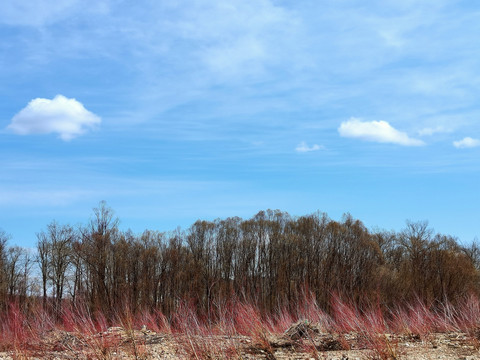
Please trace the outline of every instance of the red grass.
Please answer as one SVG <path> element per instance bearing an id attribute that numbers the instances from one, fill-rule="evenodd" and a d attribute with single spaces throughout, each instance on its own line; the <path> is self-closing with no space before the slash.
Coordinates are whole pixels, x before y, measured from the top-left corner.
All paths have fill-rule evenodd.
<path id="1" fill-rule="evenodd" d="M 332 295 L 330 315 L 321 309 L 313 296 L 309 295 L 293 309 L 282 308 L 277 310 L 275 314 L 262 314 L 255 305 L 241 302 L 234 298 L 224 303 L 213 303 L 210 316 L 200 316 L 192 302 L 181 302 L 177 310 L 170 319 L 158 311 L 149 312 L 145 311 L 134 314 L 128 309 L 124 309 L 111 319 L 107 319 L 102 313 L 91 313 L 86 306 L 64 306 L 61 314 L 57 317 L 47 312 L 40 306 L 34 306 L 25 311 L 14 301 L 0 317 L 0 350 L 33 350 L 38 351 L 43 349 L 42 340 L 51 329 L 64 331 L 75 334 L 95 357 L 108 357 L 119 345 L 120 339 L 113 336 L 98 336 L 112 326 L 122 326 L 130 336 L 135 356 L 145 353 L 146 344 L 135 341 L 134 330 L 140 330 L 144 324 L 150 330 L 158 333 L 171 334 L 184 354 L 192 358 L 217 358 L 229 354 L 230 358 L 240 357 L 238 346 L 232 338 L 239 335 L 248 336 L 254 344 L 268 353 L 273 351 L 269 339 L 270 335 L 283 333 L 290 325 L 300 319 L 316 324 L 322 331 L 342 334 L 354 332 L 363 337 L 366 347 L 373 350 L 378 358 L 393 358 L 399 349 L 394 337 L 385 334 L 417 334 L 423 337 L 435 332 L 459 331 L 474 334 L 480 326 L 480 300 L 474 296 L 468 296 L 456 303 L 427 304 L 419 300 L 412 304 L 407 304 L 391 309 L 386 309 L 377 304 L 361 309 L 337 295 Z M 313 352 L 312 344 L 307 341 L 304 345 Z M 223 345 L 218 341 L 218 336 L 222 336 Z"/>
<path id="2" fill-rule="evenodd" d="M 141 328 L 144 326 L 148 329 L 152 331 L 157 333 L 170 334 L 172 333 L 172 328 L 170 322 L 166 316 L 161 312 L 157 310 L 152 311 L 154 312 L 148 312 L 144 311 L 136 315 L 134 323 Z"/>
<path id="3" fill-rule="evenodd" d="M 28 343 L 29 335 L 29 328 L 27 325 L 25 317 L 23 313 L 19 308 L 18 303 L 11 303 L 6 312 L 1 319 L 1 331 L 2 335 L 0 344 L 3 349 L 7 349 L 12 347 L 16 348 L 19 346 L 24 346 Z"/>

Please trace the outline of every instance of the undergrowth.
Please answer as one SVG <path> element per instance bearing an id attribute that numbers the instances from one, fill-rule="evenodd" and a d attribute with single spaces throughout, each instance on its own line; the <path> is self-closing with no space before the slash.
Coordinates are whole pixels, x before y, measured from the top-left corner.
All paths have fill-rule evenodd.
<path id="1" fill-rule="evenodd" d="M 0 315 L 0 351 L 9 351 L 15 359 L 27 359 L 35 355 L 58 351 L 68 352 L 73 359 L 116 359 L 120 348 L 132 358 L 139 360 L 149 358 L 149 345 L 146 340 L 148 332 L 167 335 L 172 339 L 182 357 L 193 359 L 241 359 L 243 349 L 237 340 L 242 336 L 248 338 L 254 348 L 269 359 L 275 359 L 275 350 L 272 345 L 271 336 L 282 334 L 295 322 L 302 320 L 315 325 L 320 333 L 337 334 L 342 347 L 348 349 L 349 345 L 344 335 L 354 333 L 374 359 L 391 360 L 399 359 L 402 355 L 399 345 L 399 337 L 424 338 L 439 332 L 462 332 L 467 334 L 471 343 L 480 348 L 480 300 L 474 296 L 467 296 L 454 305 L 449 302 L 430 304 L 418 300 L 410 304 L 401 304 L 393 308 L 386 308 L 378 304 L 361 309 L 352 302 L 333 294 L 328 312 L 320 308 L 312 296 L 307 297 L 293 309 L 280 308 L 273 314 L 264 314 L 253 304 L 233 300 L 221 303 L 212 303 L 211 314 L 199 314 L 192 302 L 180 301 L 175 313 L 168 317 L 159 311 L 140 311 L 134 312 L 127 308 L 119 310 L 108 317 L 104 313 L 90 311 L 86 305 L 64 305 L 60 313 L 55 314 L 44 309 L 41 304 L 24 309 L 14 301 Z M 315 358 L 321 358 L 321 351 L 313 338 L 308 334 L 298 341 L 298 347 Z"/>

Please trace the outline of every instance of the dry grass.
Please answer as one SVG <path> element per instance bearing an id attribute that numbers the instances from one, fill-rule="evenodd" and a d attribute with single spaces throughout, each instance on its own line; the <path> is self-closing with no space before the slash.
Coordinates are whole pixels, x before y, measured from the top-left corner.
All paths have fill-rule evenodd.
<path id="1" fill-rule="evenodd" d="M 454 305 L 450 303 L 426 304 L 420 301 L 390 309 L 384 309 L 378 304 L 362 310 L 339 296 L 333 296 L 329 315 L 317 306 L 314 298 L 309 297 L 293 310 L 280 309 L 273 315 L 261 314 L 256 306 L 234 300 L 223 304 L 214 304 L 213 315 L 200 316 L 193 305 L 182 301 L 176 313 L 169 318 L 157 311 L 151 312 L 144 311 L 134 314 L 128 309 L 123 309 L 110 319 L 100 313 L 91 313 L 83 306 L 69 307 L 65 306 L 58 317 L 43 310 L 40 306 L 28 309 L 28 314 L 13 302 L 0 317 L 0 351 L 10 351 L 15 359 L 27 359 L 33 356 L 51 351 L 63 351 L 75 359 L 97 359 L 108 360 L 118 358 L 119 348 L 132 359 L 140 360 L 149 358 L 149 345 L 146 340 L 148 332 L 166 334 L 172 337 L 180 355 L 192 359 L 242 359 L 242 350 L 237 338 L 242 336 L 251 340 L 251 347 L 269 359 L 275 359 L 275 350 L 272 344 L 272 336 L 283 334 L 287 328 L 300 319 L 309 324 L 314 324 L 319 333 L 336 335 L 340 348 L 348 349 L 349 345 L 344 337 L 354 332 L 364 348 L 369 349 L 371 359 L 398 359 L 403 356 L 399 344 L 399 336 L 410 336 L 426 339 L 433 333 L 446 332 L 461 332 L 467 334 L 469 343 L 480 349 L 480 300 L 473 296 L 468 296 Z M 316 359 L 322 358 L 323 349 L 308 332 L 294 342 L 296 347 Z M 52 340 L 49 334 L 64 334 Z"/>

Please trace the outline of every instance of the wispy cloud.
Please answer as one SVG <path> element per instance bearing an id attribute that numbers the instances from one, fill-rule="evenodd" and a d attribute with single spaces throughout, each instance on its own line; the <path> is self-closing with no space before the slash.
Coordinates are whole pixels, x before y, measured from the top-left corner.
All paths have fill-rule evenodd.
<path id="1" fill-rule="evenodd" d="M 54 5 L 48 0 L 31 0 L 29 1 L 4 1 L 0 2 L 0 23 L 12 26 L 17 26 L 36 27 L 40 28 L 51 25 L 66 19 L 74 15 L 89 13 L 106 13 L 108 8 L 108 1 L 88 0 L 57 0 Z"/>
<path id="2" fill-rule="evenodd" d="M 342 137 L 357 138 L 363 140 L 384 143 L 391 143 L 406 146 L 419 146 L 424 145 L 424 142 L 418 139 L 409 137 L 406 133 L 398 130 L 393 127 L 386 121 L 362 121 L 356 118 L 352 118 L 342 123 L 338 129 L 339 133 Z"/>
<path id="3" fill-rule="evenodd" d="M 26 107 L 13 117 L 11 123 L 7 128 L 15 133 L 20 135 L 41 134 L 57 133 L 62 140 L 68 141 L 78 136 L 83 134 L 88 130 L 93 128 L 101 122 L 101 118 L 87 110 L 78 100 L 67 98 L 61 95 L 58 95 L 52 99 L 37 98 L 30 101 Z"/>
<path id="4" fill-rule="evenodd" d="M 50 206 L 61 206 L 70 205 L 75 202 L 81 201 L 87 198 L 90 199 L 96 199 L 101 195 L 90 190 L 64 189 L 44 189 L 40 190 L 36 189 L 13 189 L 0 189 L 0 207 L 33 206 L 39 206 L 43 207 Z"/>
<path id="5" fill-rule="evenodd" d="M 192 9 L 183 15 L 177 24 L 178 36 L 188 41 L 193 41 L 195 54 L 216 77 L 224 77 L 228 79 L 254 74 L 257 76 L 263 72 L 264 68 L 278 61 L 279 51 L 284 52 L 292 46 L 291 35 L 297 31 L 298 20 L 295 14 L 269 0 L 256 1 L 244 0 L 230 0 L 224 2 L 198 6 L 194 5 Z M 279 37 L 284 39 L 283 48 L 279 48 L 277 42 Z"/>
<path id="6" fill-rule="evenodd" d="M 78 0 L 61 0 L 56 2 L 54 6 L 47 0 L 35 0 L 27 2 L 21 1 L 5 1 L 0 4 L 0 23 L 11 25 L 34 26 L 43 26 L 67 15 L 74 7 Z"/>
<path id="7" fill-rule="evenodd" d="M 324 146 L 322 145 L 315 144 L 311 146 L 307 146 L 309 145 L 304 141 L 302 141 L 295 149 L 296 152 L 302 153 L 316 151 L 324 149 Z"/>
<path id="8" fill-rule="evenodd" d="M 429 136 L 433 135 L 437 133 L 447 133 L 452 131 L 452 130 L 443 126 L 439 125 L 440 126 L 430 127 L 426 127 L 418 131 L 418 135 L 423 136 Z"/>
<path id="9" fill-rule="evenodd" d="M 466 137 L 461 140 L 455 141 L 454 140 L 453 145 L 457 148 L 472 148 L 480 146 L 480 140 L 469 137 Z"/>

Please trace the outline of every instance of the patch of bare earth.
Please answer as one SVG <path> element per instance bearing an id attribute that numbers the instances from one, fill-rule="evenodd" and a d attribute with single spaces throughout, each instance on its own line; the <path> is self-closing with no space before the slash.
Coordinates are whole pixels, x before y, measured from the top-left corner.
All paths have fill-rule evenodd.
<path id="1" fill-rule="evenodd" d="M 131 330 L 119 327 L 109 328 L 107 331 L 88 335 L 62 331 L 49 331 L 39 344 L 30 344 L 29 349 L 18 349 L 5 353 L 0 353 L 0 359 L 103 359 L 107 360 L 122 359 L 332 359 L 454 359 L 463 360 L 480 359 L 480 341 L 477 333 L 468 334 L 459 332 L 435 333 L 424 335 L 406 334 L 402 335 L 353 333 L 339 334 L 323 332 L 318 328 L 307 323 L 298 322 L 290 327 L 284 334 L 276 335 L 267 334 L 247 336 L 168 334 L 160 334 L 147 330 Z"/>

